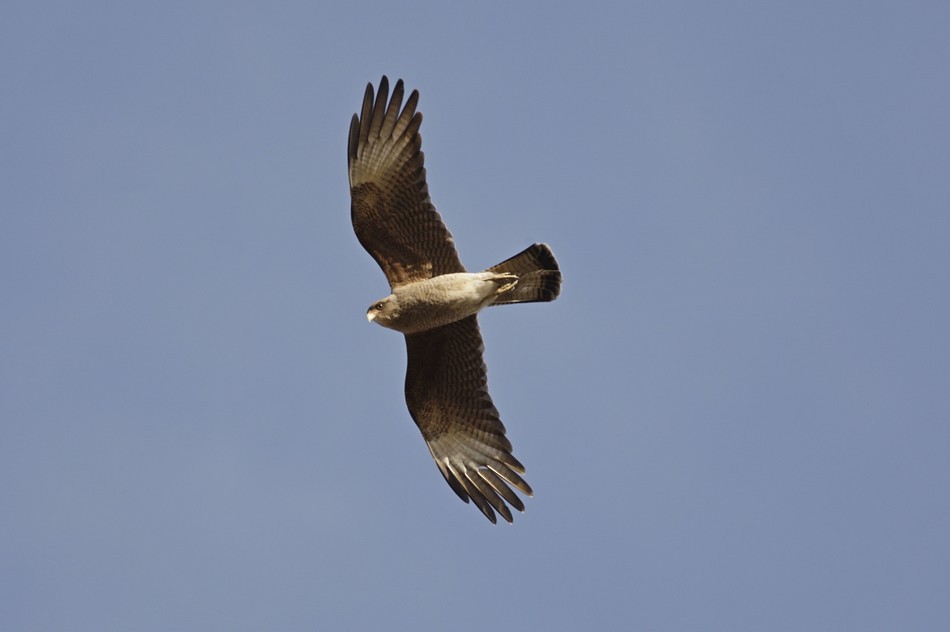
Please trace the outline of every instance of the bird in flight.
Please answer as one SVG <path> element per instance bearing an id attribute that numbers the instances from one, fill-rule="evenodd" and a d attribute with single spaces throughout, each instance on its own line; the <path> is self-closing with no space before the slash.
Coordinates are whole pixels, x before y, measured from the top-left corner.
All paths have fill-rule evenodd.
<path id="1" fill-rule="evenodd" d="M 553 301 L 560 294 L 561 272 L 549 246 L 537 243 L 505 261 L 479 272 L 467 272 L 460 260 L 453 239 L 429 197 L 419 130 L 423 115 L 416 110 L 420 94 L 414 89 L 403 106 L 404 84 L 397 80 L 390 98 L 388 77 L 383 76 L 375 97 L 372 83 L 367 85 L 360 114 L 353 114 L 348 138 L 348 171 L 351 194 L 351 220 L 358 240 L 379 265 L 389 282 L 392 294 L 370 305 L 366 319 L 405 334 L 408 359 L 404 393 L 410 414 L 420 430 L 431 455 L 451 489 L 467 504 L 470 499 L 493 524 L 498 512 L 509 524 L 513 520 L 510 507 L 524 512 L 524 504 L 512 487 L 529 497 L 533 490 L 522 477 L 526 469 L 512 454 L 512 447 L 489 393 L 477 312 L 490 305 Z"/>

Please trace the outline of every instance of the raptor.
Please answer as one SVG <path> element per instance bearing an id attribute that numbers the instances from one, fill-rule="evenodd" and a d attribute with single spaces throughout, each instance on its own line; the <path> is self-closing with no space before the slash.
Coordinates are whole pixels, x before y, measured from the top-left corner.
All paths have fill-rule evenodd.
<path id="1" fill-rule="evenodd" d="M 549 246 L 537 243 L 503 262 L 478 272 L 468 272 L 461 262 L 454 241 L 429 196 L 419 130 L 423 116 L 417 109 L 419 94 L 414 90 L 405 101 L 403 80 L 397 81 L 390 97 L 388 80 L 384 75 L 375 94 L 372 83 L 367 85 L 360 114 L 354 114 L 349 130 L 348 157 L 352 225 L 360 243 L 377 262 L 389 282 L 392 294 L 372 304 L 367 313 L 368 320 L 405 334 L 408 359 L 405 387 L 406 404 L 446 482 L 465 503 L 472 501 L 491 522 L 496 523 L 496 512 L 510 523 L 513 519 L 510 507 L 523 512 L 525 504 L 512 488 L 529 497 L 533 490 L 523 478 L 525 467 L 512 455 L 512 446 L 488 391 L 483 342 L 477 320 L 478 311 L 493 305 L 553 301 L 560 294 L 561 272 Z"/>

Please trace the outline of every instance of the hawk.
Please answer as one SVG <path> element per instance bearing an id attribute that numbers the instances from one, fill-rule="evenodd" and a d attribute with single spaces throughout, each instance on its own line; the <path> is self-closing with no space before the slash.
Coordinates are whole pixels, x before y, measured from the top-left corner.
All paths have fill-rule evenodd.
<path id="1" fill-rule="evenodd" d="M 560 293 L 561 273 L 549 246 L 537 243 L 505 261 L 480 272 L 467 272 L 460 260 L 453 240 L 429 196 L 419 130 L 423 115 L 416 110 L 420 94 L 414 89 L 403 106 L 404 88 L 402 80 L 397 81 L 389 98 L 389 80 L 383 75 L 375 98 L 373 84 L 367 85 L 360 114 L 353 114 L 348 138 L 348 171 L 351 194 L 351 220 L 358 240 L 378 264 L 388 279 L 392 294 L 369 307 L 366 319 L 405 334 L 408 359 L 404 393 L 410 414 L 420 430 L 431 455 L 451 489 L 466 503 L 471 500 L 493 524 L 497 513 L 510 523 L 513 519 L 509 506 L 524 512 L 524 504 L 512 487 L 529 497 L 533 490 L 522 477 L 526 469 L 512 454 L 512 447 L 489 393 L 477 312 L 490 305 L 553 301 Z"/>

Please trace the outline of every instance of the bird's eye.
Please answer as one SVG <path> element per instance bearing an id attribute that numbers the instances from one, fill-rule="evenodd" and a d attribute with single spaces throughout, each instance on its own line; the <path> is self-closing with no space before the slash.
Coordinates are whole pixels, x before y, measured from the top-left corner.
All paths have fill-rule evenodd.
<path id="1" fill-rule="evenodd" d="M 380 302 L 374 305 L 374 309 L 378 310 L 382 310 L 383 308 L 383 304 L 384 303 Z"/>

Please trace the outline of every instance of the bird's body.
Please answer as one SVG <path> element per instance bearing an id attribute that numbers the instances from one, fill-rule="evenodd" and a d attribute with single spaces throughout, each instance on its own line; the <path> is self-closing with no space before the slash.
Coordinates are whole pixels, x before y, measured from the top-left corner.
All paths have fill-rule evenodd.
<path id="1" fill-rule="evenodd" d="M 473 500 L 485 516 L 495 523 L 495 511 L 511 522 L 510 506 L 522 512 L 525 506 L 509 485 L 530 496 L 532 489 L 523 479 L 524 466 L 515 458 L 498 413 L 488 393 L 482 341 L 476 314 L 489 305 L 552 301 L 560 293 L 561 273 L 549 246 L 536 244 L 503 262 L 480 272 L 468 273 L 458 257 L 454 241 L 429 197 L 419 133 L 421 114 L 416 111 L 418 92 L 413 91 L 403 108 L 403 81 L 397 81 L 387 106 L 389 83 L 384 76 L 375 99 L 372 83 L 367 86 L 361 113 L 351 120 L 348 151 L 352 222 L 358 239 L 385 272 L 393 293 L 369 307 L 367 319 L 405 334 L 408 359 L 405 389 L 407 406 L 444 478 L 463 501 Z"/>
<path id="2" fill-rule="evenodd" d="M 493 303 L 501 294 L 513 290 L 518 277 L 511 274 L 487 272 L 471 273 L 464 272 L 443 275 L 397 287 L 390 296 L 374 304 L 367 313 L 367 318 L 385 327 L 407 334 L 417 333 L 452 323 L 475 314 L 483 308 Z"/>

